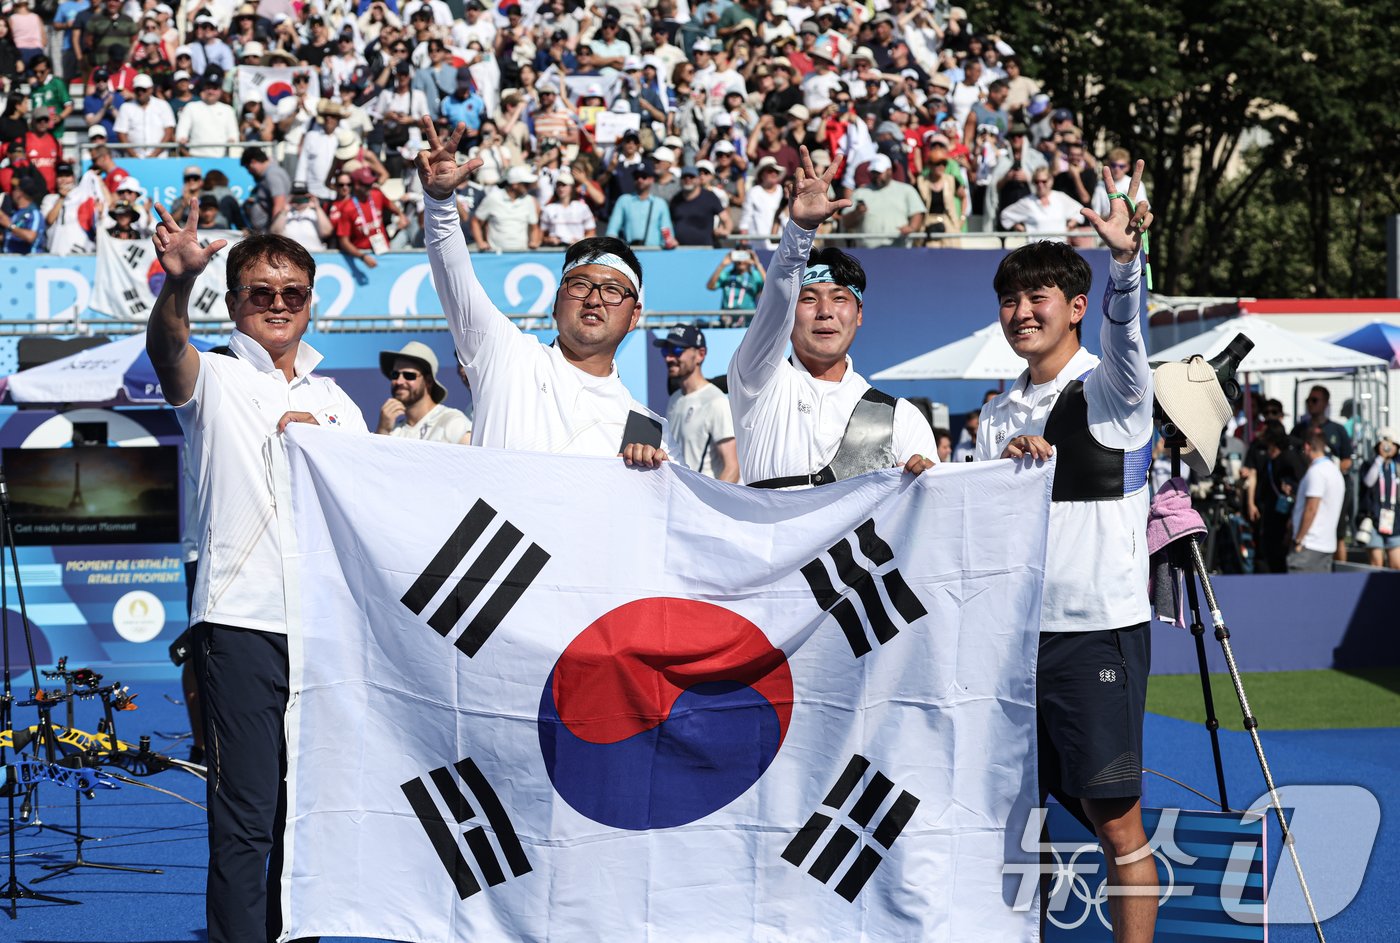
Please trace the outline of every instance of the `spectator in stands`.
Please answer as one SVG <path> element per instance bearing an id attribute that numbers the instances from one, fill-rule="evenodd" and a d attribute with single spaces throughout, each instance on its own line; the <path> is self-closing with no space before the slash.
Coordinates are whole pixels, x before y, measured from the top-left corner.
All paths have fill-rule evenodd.
<path id="1" fill-rule="evenodd" d="M 681 173 L 681 192 L 671 200 L 670 211 L 675 237 L 679 245 L 704 246 L 714 246 L 716 235 L 727 235 L 731 228 L 725 203 L 710 190 L 702 185 L 700 168 L 696 167 L 684 167 Z"/>
<path id="2" fill-rule="evenodd" d="M 859 244 L 864 247 L 908 245 L 908 234 L 923 232 L 924 204 L 914 186 L 893 180 L 893 167 L 890 158 L 883 154 L 877 154 L 869 161 L 870 185 L 857 188 L 851 198 L 854 205 L 841 217 L 846 232 L 881 234 L 879 238 L 864 240 Z"/>
<path id="3" fill-rule="evenodd" d="M 406 61 L 400 61 L 394 66 L 391 87 L 380 92 L 368 110 L 381 130 L 386 149 L 385 164 L 391 175 L 399 175 L 406 161 L 406 156 L 398 150 L 411 147 L 414 152 L 418 149 L 412 146 L 411 141 L 422 142 L 417 126 L 423 117 L 431 113 L 426 95 L 421 90 L 412 86 L 413 67 Z"/>
<path id="4" fill-rule="evenodd" d="M 932 140 L 927 152 L 928 158 L 923 172 L 915 184 L 925 208 L 924 231 L 930 234 L 958 233 L 964 230 L 966 220 L 964 213 L 968 197 L 966 188 L 950 170 L 945 156 L 947 139 L 937 134 Z M 958 247 L 961 241 L 954 239 L 929 240 L 929 245 L 935 247 Z"/>
<path id="5" fill-rule="evenodd" d="M 47 35 L 43 19 L 36 13 L 32 11 L 29 0 L 12 0 L 12 4 L 7 4 L 7 24 L 12 41 L 25 65 L 32 68 L 33 60 L 43 54 L 47 44 Z"/>
<path id="6" fill-rule="evenodd" d="M 461 145 L 465 154 L 479 143 L 481 126 L 486 117 L 487 111 L 486 104 L 476 90 L 470 75 L 464 68 L 457 77 L 453 94 L 441 100 L 438 113 L 447 127 L 454 128 L 459 124 L 464 124 L 466 128 Z"/>
<path id="7" fill-rule="evenodd" d="M 57 189 L 43 198 L 41 205 L 47 229 L 47 239 L 43 250 L 54 255 L 88 254 L 95 250 L 92 234 L 95 215 L 102 213 L 106 206 L 106 192 L 101 188 L 78 187 L 72 164 L 63 163 L 57 166 Z"/>
<path id="8" fill-rule="evenodd" d="M 428 62 L 426 67 L 419 68 L 413 79 L 412 86 L 425 94 L 429 112 L 436 118 L 441 116 L 440 106 L 443 99 L 449 96 L 449 90 L 455 88 L 457 83 L 457 68 L 448 61 L 448 51 L 446 45 L 439 39 L 432 39 L 427 41 Z"/>
<path id="9" fill-rule="evenodd" d="M 31 107 L 27 96 L 17 91 L 11 91 L 4 99 L 4 110 L 0 117 L 0 148 L 6 143 L 22 137 L 29 130 L 28 115 Z"/>
<path id="10" fill-rule="evenodd" d="M 760 236 L 769 236 L 779 232 L 780 213 L 785 203 L 784 193 L 781 187 L 784 171 L 775 158 L 770 155 L 761 158 L 757 163 L 754 185 L 747 190 L 738 232 Z M 754 240 L 754 248 L 760 247 L 765 240 Z"/>
<path id="11" fill-rule="evenodd" d="M 766 271 L 751 250 L 737 249 L 727 254 L 718 264 L 707 282 L 706 289 L 721 291 L 721 309 L 725 311 L 753 311 L 756 307 L 758 296 L 764 285 Z"/>
<path id="12" fill-rule="evenodd" d="M 63 158 L 62 146 L 51 128 L 50 114 L 46 111 L 37 111 L 31 114 L 31 130 L 24 136 L 23 151 L 29 163 L 43 180 L 46 192 L 53 192 L 56 188 L 56 168 Z"/>
<path id="13" fill-rule="evenodd" d="M 1052 189 L 1053 180 L 1049 168 L 1039 168 L 1032 173 L 1033 193 L 1002 210 L 1000 220 L 1009 230 L 1034 234 L 1061 233 L 1079 228 L 1082 208 L 1073 198 Z M 1051 236 L 1051 241 L 1067 241 L 1064 236 Z"/>
<path id="14" fill-rule="evenodd" d="M 1031 177 L 1036 171 L 1047 166 L 1044 156 L 1028 144 L 1028 128 L 1021 124 L 1014 124 L 1008 130 L 1008 145 L 990 176 L 984 211 L 984 228 L 988 230 L 1007 231 L 1013 224 L 1002 218 L 1002 211 L 1032 193 Z"/>
<path id="15" fill-rule="evenodd" d="M 109 138 L 115 133 L 113 129 L 119 110 L 126 100 L 123 94 L 111 85 L 109 71 L 99 68 L 94 71 L 83 100 L 83 117 L 87 128 L 102 127 Z"/>
<path id="16" fill-rule="evenodd" d="M 122 0 L 101 0 L 100 7 L 95 3 L 95 11 L 88 19 L 82 31 L 82 38 L 87 44 L 91 62 L 99 64 L 109 62 L 114 51 L 124 59 L 139 31 L 139 23 L 124 14 Z"/>
<path id="17" fill-rule="evenodd" d="M 790 179 L 798 167 L 799 159 L 797 149 L 782 138 L 784 127 L 779 124 L 779 118 L 771 114 L 764 114 L 759 119 L 756 127 L 749 139 L 747 151 L 749 160 L 756 165 L 765 157 L 772 157 L 782 169 L 782 179 Z M 804 106 L 798 104 L 791 107 L 800 111 L 796 113 L 804 117 L 808 114 Z"/>
<path id="18" fill-rule="evenodd" d="M 539 209 L 530 191 L 538 178 L 528 166 L 511 167 L 506 176 L 506 186 L 492 189 L 478 207 L 471 221 L 471 230 L 476 247 L 481 251 L 521 251 L 537 248 L 541 241 Z"/>
<path id="19" fill-rule="evenodd" d="M 168 103 L 154 94 L 154 83 L 150 76 L 143 73 L 137 75 L 133 82 L 134 100 L 125 101 L 119 110 L 114 129 L 120 142 L 135 146 L 129 153 L 134 157 L 151 157 L 168 156 L 165 150 L 154 145 L 174 142 L 176 123 L 173 112 Z"/>
<path id="20" fill-rule="evenodd" d="M 988 86 L 983 99 L 972 103 L 964 124 L 964 141 L 969 147 L 973 144 L 977 130 L 984 127 L 996 127 L 999 138 L 1005 138 L 1009 128 L 1009 115 L 1005 105 L 1009 90 L 1008 83 L 1004 80 L 995 80 Z"/>
<path id="21" fill-rule="evenodd" d="M 140 217 L 139 211 L 129 203 L 118 201 L 108 210 L 108 215 L 112 223 L 107 229 L 107 235 L 114 239 L 126 241 L 138 241 L 144 238 L 143 233 L 136 227 Z"/>
<path id="22" fill-rule="evenodd" d="M 89 0 L 62 0 L 57 5 L 54 15 L 53 28 L 62 34 L 60 64 L 63 75 L 70 78 L 82 76 L 84 72 L 80 55 L 80 45 L 75 40 L 75 34 L 80 37 L 82 29 L 91 13 L 92 6 Z M 8 70 L 0 65 L 0 74 L 13 74 L 13 70 Z"/>
<path id="23" fill-rule="evenodd" d="M 1074 199 L 1082 206 L 1089 206 L 1096 186 L 1102 187 L 1100 176 L 1082 141 L 1075 140 L 1067 144 L 1065 151 L 1066 167 L 1055 175 L 1053 185 L 1055 190 L 1066 194 Z"/>
<path id="24" fill-rule="evenodd" d="M 116 200 L 133 208 L 138 215 L 132 226 L 143 236 L 147 234 L 150 224 L 150 202 L 146 191 L 137 178 L 127 175 L 117 187 Z"/>
<path id="25" fill-rule="evenodd" d="M 1304 438 L 1304 455 L 1309 464 L 1299 486 L 1292 514 L 1292 551 L 1286 560 L 1289 572 L 1331 572 L 1333 559 L 1337 548 L 1337 533 L 1343 513 L 1345 487 L 1341 472 L 1328 455 L 1329 447 L 1325 435 L 1320 431 L 1312 430 Z"/>
<path id="26" fill-rule="evenodd" d="M 1109 150 L 1107 162 L 1113 176 L 1115 192 L 1125 194 L 1131 177 L 1133 163 L 1130 153 L 1122 147 Z M 1101 180 L 1092 196 L 1092 205 L 1096 212 L 1100 211 L 1107 212 L 1109 195 Z M 1145 183 L 1140 183 L 1136 201 L 1140 203 L 1149 203 L 1148 192 Z M 1055 115 L 1061 115 L 1058 110 Z"/>
<path id="27" fill-rule="evenodd" d="M 291 185 L 290 177 L 282 167 L 272 162 L 266 152 L 261 147 L 247 147 L 240 158 L 241 164 L 255 180 L 255 185 L 243 208 L 243 215 L 249 229 L 259 232 L 269 231 L 272 220 L 285 208 Z"/>
<path id="28" fill-rule="evenodd" d="M 195 41 L 189 45 L 192 75 L 208 75 L 210 68 L 217 68 L 221 74 L 227 74 L 235 68 L 236 62 L 232 49 L 221 37 L 217 22 L 206 14 L 202 14 L 195 19 Z"/>
<path id="29" fill-rule="evenodd" d="M 652 190 L 653 194 L 661 198 L 669 205 L 670 201 L 680 190 L 680 179 L 675 167 L 677 158 L 674 149 L 663 146 L 652 152 L 652 164 L 656 175 Z"/>
<path id="30" fill-rule="evenodd" d="M 400 226 L 407 225 L 407 219 L 399 208 L 387 198 L 377 184 L 379 179 L 370 167 L 360 167 L 350 173 L 352 186 L 350 195 L 337 205 L 336 232 L 340 251 L 372 268 L 378 267 L 375 256 L 389 252 L 388 218 L 394 216 Z"/>
<path id="31" fill-rule="evenodd" d="M 327 251 L 327 242 L 334 234 L 334 227 L 317 197 L 309 192 L 306 184 L 298 182 L 293 184 L 286 208 L 273 220 L 271 230 L 275 234 L 285 236 L 314 252 Z M 217 227 L 207 226 L 203 218 L 200 219 L 200 229 Z"/>
<path id="32" fill-rule="evenodd" d="M 262 102 L 254 100 L 243 103 L 239 124 L 239 140 L 246 142 L 273 142 L 276 131 L 276 123 L 265 109 Z"/>
<path id="33" fill-rule="evenodd" d="M 195 204 L 198 215 L 198 224 L 201 231 L 208 231 L 226 229 L 230 229 L 231 225 L 221 211 L 219 201 L 214 195 L 206 193 L 199 196 Z M 307 245 L 307 249 L 312 249 L 313 243 Z"/>
<path id="34" fill-rule="evenodd" d="M 221 84 L 215 79 L 206 78 L 200 82 L 198 100 L 183 107 L 176 123 L 175 139 L 187 154 L 197 157 L 220 157 L 231 156 L 233 152 L 226 145 L 237 143 L 241 137 L 238 119 L 232 107 L 223 101 Z"/>
<path id="35" fill-rule="evenodd" d="M 1015 115 L 1023 112 L 1029 105 L 1032 98 L 1040 93 L 1041 83 L 1022 74 L 1022 64 L 1019 56 L 1009 56 L 1003 61 L 1008 87 L 1008 94 L 1005 104 L 1006 108 Z"/>
<path id="36" fill-rule="evenodd" d="M 128 175 L 127 171 L 117 165 L 109 149 L 104 145 L 100 143 L 90 149 L 91 168 L 83 175 L 86 180 L 90 175 L 99 180 L 105 188 L 109 194 L 115 194 L 119 185 Z"/>
<path id="37" fill-rule="evenodd" d="M 30 83 L 30 100 L 32 113 L 46 112 L 51 119 L 60 122 L 66 121 L 73 110 L 74 106 L 65 81 L 52 73 L 50 61 L 46 55 L 40 54 L 31 58 L 28 63 L 28 69 L 32 76 Z"/>
<path id="38" fill-rule="evenodd" d="M 304 134 L 293 177 L 294 182 L 305 184 L 313 194 L 322 199 L 333 199 L 335 195 L 328 186 L 328 180 L 337 160 L 346 160 L 355 155 L 357 141 L 351 132 L 340 126 L 346 112 L 344 106 L 334 100 L 322 99 L 318 106 L 319 120 Z"/>
<path id="39" fill-rule="evenodd" d="M 568 246 L 581 239 L 594 237 L 596 233 L 596 221 L 585 201 L 578 199 L 574 175 L 566 169 L 556 177 L 553 196 L 541 211 L 541 222 L 542 244 L 550 246 Z"/>
<path id="40" fill-rule="evenodd" d="M 35 201 L 35 196 L 27 186 L 15 185 L 9 190 L 14 209 L 9 214 L 0 209 L 0 233 L 4 233 L 0 245 L 0 251 L 9 254 L 30 254 L 43 251 L 47 226 L 44 215 Z"/>
<path id="41" fill-rule="evenodd" d="M 662 198 L 652 193 L 656 173 L 649 162 L 643 162 L 633 167 L 631 172 L 634 180 L 633 192 L 623 194 L 616 202 L 608 223 L 606 235 L 622 240 L 631 246 L 638 246 L 674 248 L 677 244 L 673 238 L 670 208 Z"/>

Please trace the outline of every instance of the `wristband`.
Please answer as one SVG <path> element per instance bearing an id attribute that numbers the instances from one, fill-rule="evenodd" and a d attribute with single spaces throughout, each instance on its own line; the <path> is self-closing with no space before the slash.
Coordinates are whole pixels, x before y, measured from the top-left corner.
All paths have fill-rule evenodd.
<path id="1" fill-rule="evenodd" d="M 1149 291 L 1153 290 L 1152 272 L 1150 262 L 1150 245 L 1148 233 L 1144 230 L 1141 234 L 1142 244 L 1142 252 L 1148 261 L 1144 261 L 1144 275 L 1146 286 Z M 1136 214 L 1136 203 L 1125 194 L 1116 192 L 1109 195 L 1108 200 L 1121 199 L 1126 203 L 1131 217 Z"/>

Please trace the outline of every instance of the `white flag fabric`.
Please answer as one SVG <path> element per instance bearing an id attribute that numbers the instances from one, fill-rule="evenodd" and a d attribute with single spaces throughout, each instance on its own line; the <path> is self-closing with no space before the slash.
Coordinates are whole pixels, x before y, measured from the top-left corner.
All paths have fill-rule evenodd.
<path id="1" fill-rule="evenodd" d="M 292 664 L 283 938 L 357 936 L 409 941 L 1009 941 L 1038 939 L 1037 906 L 1013 905 L 1028 861 L 1018 842 L 1036 796 L 1034 679 L 1051 473 L 1007 462 L 941 466 L 915 479 L 894 469 L 804 492 L 769 492 L 727 485 L 676 467 L 632 470 L 619 460 L 541 455 L 340 434 L 294 424 L 274 457 L 279 522 L 286 559 Z"/>
<path id="2" fill-rule="evenodd" d="M 98 227 L 96 267 L 90 305 L 93 312 L 115 318 L 146 321 L 166 276 L 157 258 L 154 247 L 149 239 L 119 240 L 109 236 L 104 227 Z M 228 252 L 243 236 L 237 231 L 200 230 L 200 243 L 206 246 L 219 239 L 226 239 L 229 244 L 220 250 L 196 281 L 190 304 L 190 317 L 197 320 L 225 320 L 228 316 L 224 297 L 227 290 L 225 272 Z"/>
<path id="3" fill-rule="evenodd" d="M 237 86 L 237 100 L 239 108 L 251 101 L 260 102 L 268 113 L 276 112 L 283 101 L 295 98 L 294 77 L 300 74 L 307 74 L 309 81 L 306 94 L 313 103 L 321 97 L 319 69 L 309 67 L 284 67 L 239 65 L 236 70 Z"/>

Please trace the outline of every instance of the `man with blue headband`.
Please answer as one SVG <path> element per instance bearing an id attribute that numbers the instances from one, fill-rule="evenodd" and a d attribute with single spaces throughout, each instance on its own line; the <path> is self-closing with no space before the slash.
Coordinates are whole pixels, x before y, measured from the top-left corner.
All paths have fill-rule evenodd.
<path id="1" fill-rule="evenodd" d="M 848 353 L 862 319 L 866 277 L 857 259 L 833 247 L 811 252 L 814 233 L 819 224 L 850 205 L 850 200 L 829 200 L 829 189 L 840 168 L 839 161 L 818 175 L 805 148 L 796 176 L 790 212 L 753 319 L 730 365 L 728 377 L 740 466 L 752 487 L 793 488 L 821 485 L 879 469 L 899 466 L 916 475 L 937 463 L 937 445 L 930 424 L 913 404 L 878 391 L 855 371 Z M 790 341 L 792 358 L 784 358 Z"/>
<path id="2" fill-rule="evenodd" d="M 418 154 L 418 170 L 425 196 L 425 242 L 435 284 L 474 395 L 473 445 L 594 456 L 622 456 L 629 464 L 656 467 L 678 452 L 668 446 L 664 420 L 633 399 L 619 377 L 615 362 L 616 350 L 642 316 L 642 269 L 633 251 L 617 238 L 582 239 L 568 249 L 553 310 L 559 337 L 549 346 L 521 332 L 491 300 L 475 276 L 453 194 L 482 163 L 476 158 L 459 165 L 454 157 L 465 126 L 460 125 L 443 141 L 430 118 L 423 118 L 423 132 L 429 146 Z"/>

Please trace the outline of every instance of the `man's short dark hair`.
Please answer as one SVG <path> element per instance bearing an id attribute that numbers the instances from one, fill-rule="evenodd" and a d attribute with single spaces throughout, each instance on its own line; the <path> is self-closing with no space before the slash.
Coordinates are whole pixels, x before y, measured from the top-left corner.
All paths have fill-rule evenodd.
<path id="1" fill-rule="evenodd" d="M 936 442 L 942 439 L 949 439 L 951 442 L 952 436 L 950 430 L 940 427 L 934 427 L 932 431 Z"/>
<path id="2" fill-rule="evenodd" d="M 1003 258 L 994 276 L 993 287 L 998 298 L 1015 293 L 1048 287 L 1058 287 L 1069 301 L 1080 295 L 1088 295 L 1092 281 L 1092 270 L 1082 256 L 1067 244 L 1047 241 L 1038 241 L 1016 248 Z M 1081 326 L 1076 323 L 1075 330 L 1078 334 Z"/>
<path id="3" fill-rule="evenodd" d="M 1007 56 L 1003 61 L 1003 65 L 1009 66 L 1014 63 L 1020 69 L 1023 65 L 1018 56 Z"/>
<path id="4" fill-rule="evenodd" d="M 33 57 L 29 62 L 29 68 L 32 69 L 41 64 L 51 68 L 52 64 L 49 56 L 41 53 Z"/>
<path id="5" fill-rule="evenodd" d="M 825 265 L 829 267 L 835 283 L 848 288 L 853 288 L 863 294 L 866 287 L 866 275 L 859 261 L 854 257 L 835 247 L 827 247 L 811 251 L 806 266 Z"/>
<path id="6" fill-rule="evenodd" d="M 1270 430 L 1265 433 L 1263 437 L 1263 442 L 1266 448 L 1275 448 L 1282 452 L 1287 452 L 1290 444 L 1288 435 L 1283 430 L 1280 423 L 1279 428 L 1275 430 Z"/>
<path id="7" fill-rule="evenodd" d="M 240 159 L 241 166 L 247 170 L 253 162 L 264 162 L 268 160 L 268 156 L 264 150 L 258 147 L 250 147 L 245 149 Z"/>
<path id="8" fill-rule="evenodd" d="M 314 258 L 302 244 L 284 236 L 271 233 L 254 233 L 246 236 L 229 250 L 226 267 L 227 283 L 232 290 L 242 285 L 242 275 L 245 268 L 257 261 L 284 261 L 306 272 L 309 285 L 314 285 L 316 266 Z"/>
<path id="9" fill-rule="evenodd" d="M 1318 455 L 1325 455 L 1328 451 L 1328 446 L 1326 438 L 1324 434 L 1318 431 L 1314 431 L 1306 436 L 1305 443 L 1309 450 Z"/>
<path id="10" fill-rule="evenodd" d="M 579 259 L 597 258 L 609 254 L 615 255 L 622 259 L 636 274 L 639 292 L 642 285 L 642 268 L 633 250 L 621 240 L 614 237 L 600 236 L 580 240 L 572 244 L 566 252 L 564 265 L 565 269 Z"/>
<path id="11" fill-rule="evenodd" d="M 1315 394 L 1319 394 L 1324 401 L 1330 403 L 1330 390 L 1324 386 L 1318 385 L 1313 385 L 1310 390 L 1310 395 Z"/>
<path id="12" fill-rule="evenodd" d="M 988 85 L 988 92 L 994 92 L 1009 89 L 1009 82 L 1004 79 L 997 79 Z"/>

